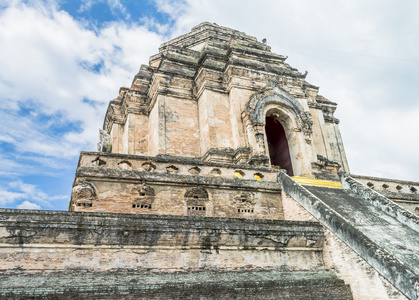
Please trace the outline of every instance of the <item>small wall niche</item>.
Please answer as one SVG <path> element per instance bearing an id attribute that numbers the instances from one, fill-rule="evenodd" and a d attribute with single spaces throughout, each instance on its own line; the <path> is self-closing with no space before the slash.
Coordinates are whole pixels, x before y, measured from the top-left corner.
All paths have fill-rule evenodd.
<path id="1" fill-rule="evenodd" d="M 238 209 L 238 213 L 254 213 L 254 209 Z"/>
<path id="2" fill-rule="evenodd" d="M 155 170 L 156 169 L 156 165 L 152 162 L 151 161 L 148 161 L 144 162 L 141 166 L 141 167 L 144 171 L 151 172 Z"/>
<path id="3" fill-rule="evenodd" d="M 118 167 L 123 170 L 131 170 L 132 168 L 132 163 L 128 161 L 124 160 L 118 163 Z"/>
<path id="4" fill-rule="evenodd" d="M 92 164 L 95 166 L 101 166 L 106 165 L 106 162 L 98 157 L 96 159 L 92 161 Z"/>
<path id="5" fill-rule="evenodd" d="M 186 203 L 187 211 L 187 215 L 192 216 L 205 216 L 206 214 L 206 206 L 209 199 L 207 191 L 204 188 L 200 187 L 196 187 L 194 188 L 188 189 L 185 193 L 184 198 Z"/>
<path id="6" fill-rule="evenodd" d="M 195 166 L 191 168 L 187 171 L 191 174 L 196 175 L 200 173 L 201 171 L 201 169 L 199 167 Z"/>
<path id="7" fill-rule="evenodd" d="M 217 168 L 215 168 L 211 170 L 211 174 L 216 177 L 222 176 L 221 175 L 221 170 Z"/>
<path id="8" fill-rule="evenodd" d="M 190 210 L 201 211 L 205 211 L 206 209 L 206 207 L 204 206 L 188 206 L 188 208 L 186 209 Z"/>
<path id="9" fill-rule="evenodd" d="M 171 165 L 166 168 L 167 173 L 171 174 L 175 174 L 179 172 L 179 168 L 173 165 Z"/>
<path id="10" fill-rule="evenodd" d="M 234 170 L 234 175 L 235 177 L 240 179 L 244 177 L 245 175 L 245 173 L 244 172 L 240 170 L 236 170 L 235 172 Z"/>
<path id="11" fill-rule="evenodd" d="M 76 208 L 90 208 L 93 206 L 93 202 L 97 200 L 97 195 L 96 190 L 93 184 L 87 181 L 81 181 L 83 182 L 79 182 L 73 187 L 72 192 L 72 196 L 71 203 L 73 203 L 73 209 Z"/>
<path id="12" fill-rule="evenodd" d="M 260 173 L 255 173 L 254 176 L 254 178 L 258 181 L 262 180 L 264 177 L 264 175 Z"/>
<path id="13" fill-rule="evenodd" d="M 237 208 L 237 212 L 240 214 L 246 213 L 254 213 L 255 203 L 255 199 L 254 194 L 253 194 L 249 192 L 243 192 L 234 196 L 234 200 Z"/>

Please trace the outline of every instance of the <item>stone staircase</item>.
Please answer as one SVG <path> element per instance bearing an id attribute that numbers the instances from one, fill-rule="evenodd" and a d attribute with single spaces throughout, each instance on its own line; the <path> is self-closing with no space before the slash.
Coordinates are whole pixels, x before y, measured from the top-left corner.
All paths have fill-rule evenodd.
<path id="1" fill-rule="evenodd" d="M 400 291 L 410 299 L 419 299 L 419 218 L 373 190 L 361 184 L 349 176 L 342 175 L 342 188 L 333 188 L 313 185 L 308 182 L 298 182 L 283 173 L 279 173 L 278 178 L 285 192 L 355 252 Z"/>

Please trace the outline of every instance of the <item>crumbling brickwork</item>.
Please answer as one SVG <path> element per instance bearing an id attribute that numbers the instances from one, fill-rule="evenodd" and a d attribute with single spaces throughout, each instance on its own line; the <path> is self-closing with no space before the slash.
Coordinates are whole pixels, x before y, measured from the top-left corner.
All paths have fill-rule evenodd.
<path id="1" fill-rule="evenodd" d="M 29 270 L 44 270 L 83 269 L 93 271 L 120 269 L 186 270 L 198 270 L 202 268 L 212 268 L 229 269 L 246 268 L 251 269 L 263 267 L 272 268 L 283 268 L 289 270 L 305 270 L 320 269 L 322 265 L 321 252 L 323 241 L 323 230 L 319 223 L 299 222 L 288 222 L 281 220 L 252 220 L 228 218 L 210 218 L 186 216 L 159 216 L 136 214 L 118 214 L 28 211 L 22 210 L 3 210 L 1 212 L 0 229 L 0 270 L 22 269 Z"/>
<path id="2" fill-rule="evenodd" d="M 80 158 L 69 208 L 72 211 L 86 211 L 148 214 L 187 215 L 214 217 L 246 218 L 261 219 L 283 219 L 281 199 L 279 192 L 281 187 L 276 183 L 277 170 L 265 167 L 254 167 L 247 164 L 240 165 L 204 162 L 200 160 L 167 156 L 151 157 L 89 152 L 83 152 Z"/>

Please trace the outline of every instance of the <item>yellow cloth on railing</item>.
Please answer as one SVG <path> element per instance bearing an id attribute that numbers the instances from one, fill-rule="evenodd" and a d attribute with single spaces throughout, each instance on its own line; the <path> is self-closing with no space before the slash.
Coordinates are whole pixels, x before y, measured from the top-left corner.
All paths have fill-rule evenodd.
<path id="1" fill-rule="evenodd" d="M 296 177 L 292 177 L 296 182 L 302 185 L 310 186 L 314 186 L 332 188 L 342 188 L 342 186 L 340 182 L 329 181 L 325 180 L 314 179 L 298 176 L 294 176 Z"/>

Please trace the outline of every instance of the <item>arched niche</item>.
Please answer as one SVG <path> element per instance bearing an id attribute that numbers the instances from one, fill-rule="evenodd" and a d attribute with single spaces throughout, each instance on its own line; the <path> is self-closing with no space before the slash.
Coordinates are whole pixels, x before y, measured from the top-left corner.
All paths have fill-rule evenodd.
<path id="1" fill-rule="evenodd" d="M 70 204 L 70 210 L 73 211 L 77 209 L 84 208 L 90 208 L 94 205 L 93 204 L 97 199 L 97 192 L 95 187 L 91 182 L 85 181 L 81 181 L 76 183 L 73 187 L 72 192 Z"/>
<path id="2" fill-rule="evenodd" d="M 298 175 L 309 176 L 311 173 L 311 156 L 312 151 L 311 147 L 312 125 L 311 116 L 309 112 L 304 110 L 303 106 L 287 92 L 279 87 L 276 87 L 260 93 L 256 93 L 249 101 L 245 110 L 242 115 L 248 139 L 248 142 L 252 149 L 252 156 L 249 163 L 256 165 L 272 165 L 269 149 L 266 128 L 266 118 L 271 118 L 283 128 L 288 146 L 292 170 L 291 175 Z"/>
<path id="3" fill-rule="evenodd" d="M 187 208 L 186 214 L 190 216 L 207 216 L 209 203 L 209 199 L 208 192 L 202 187 L 194 187 L 187 190 L 184 195 L 184 199 L 186 203 L 186 210 Z"/>
<path id="4" fill-rule="evenodd" d="M 267 115 L 265 119 L 265 127 L 266 137 L 271 165 L 278 167 L 286 170 L 288 175 L 293 176 L 294 174 L 290 153 L 287 136 L 284 128 L 281 123 L 276 117 L 271 115 Z"/>

